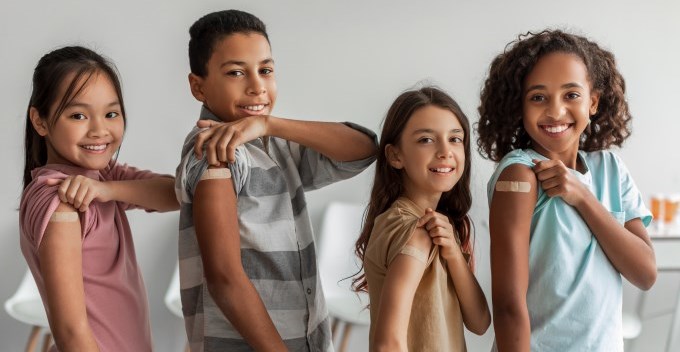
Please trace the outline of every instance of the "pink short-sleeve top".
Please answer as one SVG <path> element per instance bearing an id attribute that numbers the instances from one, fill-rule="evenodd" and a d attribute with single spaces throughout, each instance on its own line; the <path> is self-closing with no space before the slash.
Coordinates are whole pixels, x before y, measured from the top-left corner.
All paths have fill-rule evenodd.
<path id="1" fill-rule="evenodd" d="M 152 351 L 147 296 L 140 269 L 137 263 L 131 232 L 125 211 L 135 207 L 130 204 L 114 201 L 104 203 L 95 201 L 90 204 L 87 212 L 79 213 L 82 232 L 82 273 L 88 322 L 101 352 L 114 351 Z M 22 252 L 33 275 L 49 316 L 49 312 L 38 250 L 50 218 L 59 204 L 58 185 L 54 185 L 49 180 L 81 175 L 100 181 L 113 181 L 152 178 L 160 175 L 125 165 L 113 164 L 104 170 L 89 170 L 73 166 L 57 164 L 50 164 L 32 170 L 33 181 L 23 191 L 20 208 L 20 244 Z"/>

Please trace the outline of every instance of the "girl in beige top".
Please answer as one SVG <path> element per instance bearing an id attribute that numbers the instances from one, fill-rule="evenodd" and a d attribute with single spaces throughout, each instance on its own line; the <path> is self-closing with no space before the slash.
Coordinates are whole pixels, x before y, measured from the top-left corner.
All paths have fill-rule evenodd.
<path id="1" fill-rule="evenodd" d="M 485 297 L 472 272 L 471 222 L 467 213 L 471 205 L 470 180 L 470 140 L 468 120 L 456 102 L 444 92 L 435 88 L 428 87 L 406 92 L 397 98 L 387 113 L 382 132 L 373 188 L 362 233 L 356 244 L 356 252 L 363 262 L 365 273 L 354 280 L 356 290 L 369 291 L 371 322 L 369 351 L 466 351 L 462 325 L 477 334 L 483 334 L 490 324 L 490 315 Z"/>

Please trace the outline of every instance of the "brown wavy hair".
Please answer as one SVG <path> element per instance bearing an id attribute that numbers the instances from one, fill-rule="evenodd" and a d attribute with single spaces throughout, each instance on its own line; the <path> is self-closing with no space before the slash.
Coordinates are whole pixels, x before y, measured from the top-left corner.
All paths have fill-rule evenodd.
<path id="1" fill-rule="evenodd" d="M 361 259 L 362 267 L 353 280 L 353 287 L 355 291 L 367 291 L 368 286 L 363 268 L 363 264 L 366 248 L 373 229 L 376 217 L 387 210 L 399 197 L 403 191 L 403 181 L 402 170 L 395 169 L 389 163 L 385 154 L 385 149 L 388 144 L 397 145 L 400 141 L 402 133 L 409 119 L 418 109 L 432 105 L 449 110 L 458 118 L 465 134 L 464 139 L 465 161 L 463 174 L 460 179 L 450 191 L 443 193 L 437 206 L 436 211 L 447 216 L 459 237 L 462 251 L 469 255 L 468 264 L 474 268 L 473 251 L 471 237 L 473 225 L 468 213 L 472 203 L 472 198 L 470 190 L 471 166 L 470 143 L 470 127 L 468 119 L 454 99 L 441 90 L 435 87 L 425 87 L 417 90 L 406 91 L 399 96 L 390 107 L 384 121 L 377 158 L 373 186 L 361 233 L 355 245 L 356 255 Z"/>
<path id="2" fill-rule="evenodd" d="M 584 37 L 557 30 L 545 30 L 538 33 L 529 32 L 519 35 L 517 39 L 507 45 L 505 51 L 497 56 L 491 63 L 488 76 L 481 91 L 481 101 L 478 110 L 480 118 L 476 125 L 478 150 L 483 157 L 498 162 L 508 153 L 513 150 L 531 147 L 531 139 L 523 127 L 522 116 L 523 88 L 525 79 L 541 57 L 551 53 L 558 52 L 574 54 L 581 58 L 587 70 L 592 89 L 600 95 L 597 113 L 591 117 L 591 123 L 581 136 L 579 149 L 586 151 L 594 151 L 606 149 L 613 145 L 620 146 L 631 133 L 630 124 L 631 116 L 625 97 L 625 82 L 616 65 L 614 55 L 593 42 Z"/>

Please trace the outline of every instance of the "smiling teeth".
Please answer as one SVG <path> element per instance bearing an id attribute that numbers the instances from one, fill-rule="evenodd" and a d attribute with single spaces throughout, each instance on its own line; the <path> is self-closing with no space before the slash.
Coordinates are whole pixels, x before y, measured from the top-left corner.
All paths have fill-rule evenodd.
<path id="1" fill-rule="evenodd" d="M 551 133 L 559 133 L 567 129 L 569 125 L 567 124 L 563 124 L 565 125 L 553 126 L 544 126 L 543 128 L 547 131 Z"/>
<path id="2" fill-rule="evenodd" d="M 106 149 L 106 144 L 102 145 L 86 145 L 82 147 L 89 150 L 97 151 L 100 151 Z"/>
<path id="3" fill-rule="evenodd" d="M 453 171 L 453 168 L 433 168 L 429 170 L 431 170 L 435 172 L 443 173 L 447 173 Z"/>
<path id="4" fill-rule="evenodd" d="M 243 106 L 244 109 L 254 111 L 261 111 L 266 106 L 263 104 L 259 105 L 255 105 L 247 106 Z"/>

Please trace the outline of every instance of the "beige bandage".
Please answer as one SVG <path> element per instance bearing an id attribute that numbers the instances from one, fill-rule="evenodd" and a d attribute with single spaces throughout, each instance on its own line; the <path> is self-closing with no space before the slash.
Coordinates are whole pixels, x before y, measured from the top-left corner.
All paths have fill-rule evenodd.
<path id="1" fill-rule="evenodd" d="M 231 173 L 229 169 L 227 168 L 220 168 L 216 169 L 206 169 L 205 171 L 202 175 L 199 181 L 205 180 L 218 179 L 227 179 L 231 178 Z"/>
<path id="2" fill-rule="evenodd" d="M 405 245 L 400 251 L 399 253 L 402 254 L 408 255 L 423 263 L 427 264 L 428 255 L 424 252 L 414 247 L 409 245 Z"/>
<path id="3" fill-rule="evenodd" d="M 528 193 L 531 189 L 531 185 L 529 182 L 515 181 L 498 181 L 495 187 L 496 191 L 505 192 L 515 192 Z"/>
<path id="4" fill-rule="evenodd" d="M 49 222 L 72 222 L 79 221 L 79 217 L 77 212 L 54 212 L 51 216 L 49 220 Z"/>

